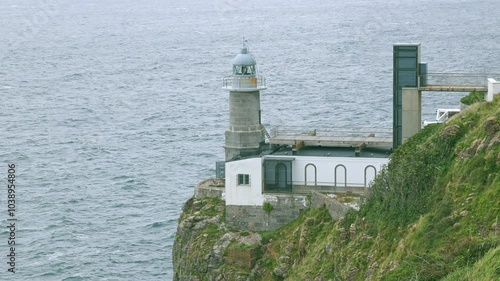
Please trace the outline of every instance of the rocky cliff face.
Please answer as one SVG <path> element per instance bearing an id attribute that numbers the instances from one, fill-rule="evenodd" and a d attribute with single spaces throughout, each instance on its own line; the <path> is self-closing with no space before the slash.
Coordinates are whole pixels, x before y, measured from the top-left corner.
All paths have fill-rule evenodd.
<path id="1" fill-rule="evenodd" d="M 185 203 L 178 227 L 173 252 L 173 260 L 175 272 L 174 280 L 197 280 L 257 280 L 252 271 L 261 252 L 261 235 L 256 233 L 244 232 L 228 229 L 224 222 L 224 201 L 217 198 L 205 198 L 199 199 L 191 198 Z"/>
<path id="2" fill-rule="evenodd" d="M 234 280 L 241 281 L 268 280 L 285 280 L 290 276 L 289 271 L 303 260 L 309 251 L 308 246 L 312 243 L 318 242 L 318 235 L 325 230 L 330 230 L 334 228 L 333 222 L 326 207 L 307 211 L 294 223 L 284 229 L 278 231 L 257 233 L 248 231 L 240 231 L 226 227 L 224 220 L 224 201 L 217 198 L 205 198 L 199 199 L 191 198 L 186 202 L 180 219 L 173 251 L 173 260 L 175 272 L 174 280 L 193 281 L 209 280 L 224 281 Z M 324 253 L 332 254 L 333 247 L 331 243 L 326 246 Z M 331 280 L 320 277 L 322 273 L 317 274 L 309 272 L 317 277 L 310 280 Z M 349 233 L 339 234 L 345 238 L 356 231 L 350 228 Z M 287 280 L 300 280 L 292 278 Z"/>

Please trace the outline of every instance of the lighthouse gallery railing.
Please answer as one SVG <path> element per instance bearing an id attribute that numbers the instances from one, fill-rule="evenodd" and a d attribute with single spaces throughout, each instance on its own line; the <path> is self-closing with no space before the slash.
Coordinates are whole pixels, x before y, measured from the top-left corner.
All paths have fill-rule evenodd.
<path id="1" fill-rule="evenodd" d="M 224 77 L 223 82 L 223 88 L 230 89 L 238 89 L 259 88 L 265 88 L 266 86 L 266 78 L 262 76 L 227 76 L 229 77 Z"/>

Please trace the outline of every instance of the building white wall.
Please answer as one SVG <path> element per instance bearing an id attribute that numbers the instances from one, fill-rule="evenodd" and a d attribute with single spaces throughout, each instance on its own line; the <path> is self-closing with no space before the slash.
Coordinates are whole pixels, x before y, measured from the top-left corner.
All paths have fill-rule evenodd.
<path id="1" fill-rule="evenodd" d="M 337 167 L 337 186 L 351 186 L 365 186 L 365 168 L 368 166 L 373 166 L 378 174 L 384 165 L 385 165 L 389 162 L 389 158 L 372 158 L 350 157 L 313 157 L 303 156 L 301 157 L 295 157 L 293 164 L 292 176 L 294 185 L 314 185 L 314 169 L 312 165 L 309 165 L 307 169 L 307 184 L 306 179 L 305 169 L 308 164 L 313 164 L 317 170 L 317 185 L 330 186 L 335 186 L 335 167 Z M 373 180 L 375 173 L 373 168 L 367 168 L 367 185 Z M 344 166 L 347 173 L 347 183 L 345 177 Z M 337 165 L 343 165 L 343 167 Z"/>
<path id="2" fill-rule="evenodd" d="M 317 170 L 317 180 L 316 184 L 320 186 L 335 186 L 334 177 L 335 166 L 337 168 L 337 186 L 342 187 L 346 185 L 349 187 L 361 187 L 365 186 L 365 168 L 372 165 L 375 169 L 369 167 L 366 171 L 366 187 L 375 178 L 375 172 L 379 173 L 384 165 L 388 164 L 390 158 L 335 157 L 292 156 L 284 156 L 280 155 L 280 158 L 294 158 L 292 166 L 292 177 L 293 185 L 302 185 L 315 186 L 314 168 L 311 164 L 315 166 Z M 262 164 L 265 159 L 259 158 L 251 158 L 242 160 L 227 162 L 225 168 L 226 177 L 225 181 L 226 193 L 226 205 L 255 206 L 261 206 L 267 198 L 262 194 L 263 186 L 263 174 Z M 248 174 L 250 177 L 250 185 L 238 185 L 238 174 Z M 343 165 L 347 171 L 347 183 L 345 177 L 344 168 L 337 165 Z M 305 170 L 308 165 L 307 182 Z"/>
<path id="3" fill-rule="evenodd" d="M 226 197 L 226 205 L 236 205 L 259 206 L 263 205 L 262 186 L 262 158 L 252 158 L 236 161 L 226 162 L 225 167 L 225 171 L 226 179 L 225 177 Z M 250 175 L 250 185 L 238 185 L 238 174 L 246 174 Z"/>
<path id="4" fill-rule="evenodd" d="M 494 96 L 500 93 L 500 81 L 496 81 L 495 79 L 491 78 L 489 78 L 488 81 L 488 92 L 487 92 L 485 100 L 488 102 L 494 101 L 493 100 Z"/>

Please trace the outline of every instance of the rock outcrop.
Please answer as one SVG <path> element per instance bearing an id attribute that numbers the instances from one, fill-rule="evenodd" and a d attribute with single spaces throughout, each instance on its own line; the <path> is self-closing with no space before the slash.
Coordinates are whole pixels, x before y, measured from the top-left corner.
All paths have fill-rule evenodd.
<path id="1" fill-rule="evenodd" d="M 224 201 L 217 198 L 203 198 L 199 199 L 191 198 L 185 203 L 181 217 L 179 221 L 176 238 L 173 250 L 173 261 L 175 272 L 174 280 L 191 281 L 212 280 L 216 281 L 231 280 L 255 280 L 250 273 L 255 265 L 260 253 L 261 241 L 261 236 L 256 233 L 228 229 L 224 222 Z"/>

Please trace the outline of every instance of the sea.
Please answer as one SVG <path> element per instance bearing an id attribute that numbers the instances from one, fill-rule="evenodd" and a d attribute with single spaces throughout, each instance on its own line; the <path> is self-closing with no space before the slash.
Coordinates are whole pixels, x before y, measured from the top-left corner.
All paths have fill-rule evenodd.
<path id="1" fill-rule="evenodd" d="M 173 270 L 171 253 L 182 205 L 193 194 L 194 186 L 203 179 L 215 176 L 215 162 L 224 159 L 224 132 L 228 124 L 228 93 L 221 88 L 223 76 L 231 75 L 233 57 L 238 54 L 244 40 L 257 61 L 260 73 L 267 78 L 268 89 L 261 93 L 262 120 L 268 130 L 278 126 L 342 128 L 392 128 L 392 47 L 394 43 L 421 43 L 422 61 L 428 63 L 429 72 L 468 73 L 500 73 L 500 11 L 497 0 L 266 0 L 146 0 L 72 0 L 1 0 L 0 5 L 0 182 L 0 222 L 0 280 L 173 280 Z M 423 97 L 423 120 L 434 120 L 436 108 L 457 108 L 463 93 L 424 92 Z M 15 180 L 15 198 L 9 198 L 9 177 Z"/>

